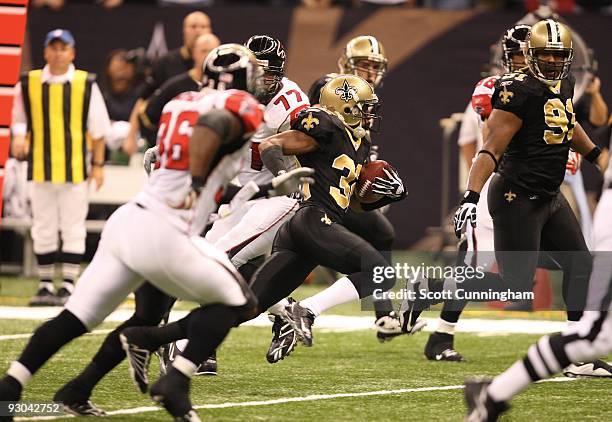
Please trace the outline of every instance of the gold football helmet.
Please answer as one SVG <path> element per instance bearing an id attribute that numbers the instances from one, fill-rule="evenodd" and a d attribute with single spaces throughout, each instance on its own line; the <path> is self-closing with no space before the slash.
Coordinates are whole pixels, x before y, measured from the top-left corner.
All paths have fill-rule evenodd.
<path id="1" fill-rule="evenodd" d="M 547 85 L 554 85 L 568 76 L 573 57 L 572 37 L 571 32 L 567 26 L 552 19 L 547 19 L 538 22 L 532 26 L 525 42 L 524 51 L 526 62 L 532 74 Z"/>
<path id="2" fill-rule="evenodd" d="M 387 71 L 387 60 L 384 47 L 374 36 L 359 36 L 350 40 L 345 47 L 343 53 L 338 62 L 340 73 L 347 74 L 352 74 L 364 77 L 368 82 L 372 84 L 375 88 L 379 86 Z"/>
<path id="3" fill-rule="evenodd" d="M 376 130 L 380 119 L 377 113 L 379 103 L 376 95 L 371 85 L 364 79 L 355 75 L 338 75 L 325 84 L 321 90 L 320 99 L 320 105 L 326 109 L 339 115 L 346 125 L 350 127 L 358 138 L 364 137 L 365 130 Z"/>

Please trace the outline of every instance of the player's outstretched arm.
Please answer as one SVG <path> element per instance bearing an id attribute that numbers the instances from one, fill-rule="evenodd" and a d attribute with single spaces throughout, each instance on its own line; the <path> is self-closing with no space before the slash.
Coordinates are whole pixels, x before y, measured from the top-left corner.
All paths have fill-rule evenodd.
<path id="1" fill-rule="evenodd" d="M 498 163 L 515 133 L 522 127 L 522 120 L 513 113 L 498 109 L 494 109 L 490 116 L 484 133 L 485 137 L 483 148 L 478 154 L 470 170 L 467 189 L 454 217 L 454 227 L 456 236 L 460 237 L 462 232 L 468 223 L 476 227 L 476 205 L 479 201 L 480 193 L 486 181 L 497 168 Z"/>
<path id="2" fill-rule="evenodd" d="M 302 132 L 294 130 L 290 130 L 275 135 L 266 139 L 259 144 L 260 155 L 263 163 L 272 174 L 277 175 L 281 172 L 287 170 L 284 163 L 283 155 L 298 155 L 312 152 L 320 148 L 317 141 L 312 137 Z"/>

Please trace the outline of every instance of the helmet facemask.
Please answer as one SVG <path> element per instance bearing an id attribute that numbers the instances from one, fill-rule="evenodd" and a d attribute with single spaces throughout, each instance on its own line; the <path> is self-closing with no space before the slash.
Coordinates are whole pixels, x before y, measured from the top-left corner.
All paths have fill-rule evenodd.
<path id="1" fill-rule="evenodd" d="M 386 74 L 387 68 L 387 61 L 382 59 L 366 57 L 353 57 L 348 59 L 347 60 L 345 66 L 344 73 L 357 75 L 365 79 L 376 88 L 379 87 Z M 370 76 L 374 74 L 373 78 Z"/>
<path id="2" fill-rule="evenodd" d="M 526 63 L 519 65 L 514 63 L 514 59 L 517 55 L 524 56 L 525 41 L 528 35 L 531 26 L 520 24 L 514 26 L 507 30 L 501 42 L 502 48 L 502 63 L 507 72 L 513 73 L 526 66 Z"/>
<path id="3" fill-rule="evenodd" d="M 549 85 L 554 85 L 568 76 L 573 58 L 573 49 L 558 49 L 536 48 L 530 48 L 526 58 L 527 64 L 532 73 L 539 79 Z M 554 57 L 554 61 L 540 59 L 537 57 L 541 54 L 551 55 Z"/>
<path id="4" fill-rule="evenodd" d="M 253 35 L 244 45 L 255 54 L 257 61 L 264 71 L 264 83 L 266 91 L 259 100 L 264 104 L 269 103 L 282 87 L 282 79 L 284 76 L 284 67 L 286 59 L 286 54 L 281 41 L 273 37 L 266 35 Z"/>

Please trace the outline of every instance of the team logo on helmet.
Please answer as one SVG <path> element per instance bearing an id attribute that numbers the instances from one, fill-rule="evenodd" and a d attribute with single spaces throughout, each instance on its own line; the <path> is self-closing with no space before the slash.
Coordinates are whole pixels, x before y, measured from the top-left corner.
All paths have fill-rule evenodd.
<path id="1" fill-rule="evenodd" d="M 340 99 L 347 102 L 353 99 L 357 100 L 356 96 L 357 92 L 356 88 L 348 84 L 347 80 L 345 79 L 342 86 L 336 88 L 335 93 L 336 94 L 340 96 Z"/>

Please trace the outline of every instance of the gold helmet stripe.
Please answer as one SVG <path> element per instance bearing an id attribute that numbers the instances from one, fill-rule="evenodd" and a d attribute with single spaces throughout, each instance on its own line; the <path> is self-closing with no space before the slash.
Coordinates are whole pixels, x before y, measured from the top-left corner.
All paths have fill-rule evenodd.
<path id="1" fill-rule="evenodd" d="M 372 36 L 368 36 L 368 40 L 369 40 L 372 46 L 372 52 L 375 54 L 380 54 L 379 45 L 379 44 L 376 38 Z"/>

